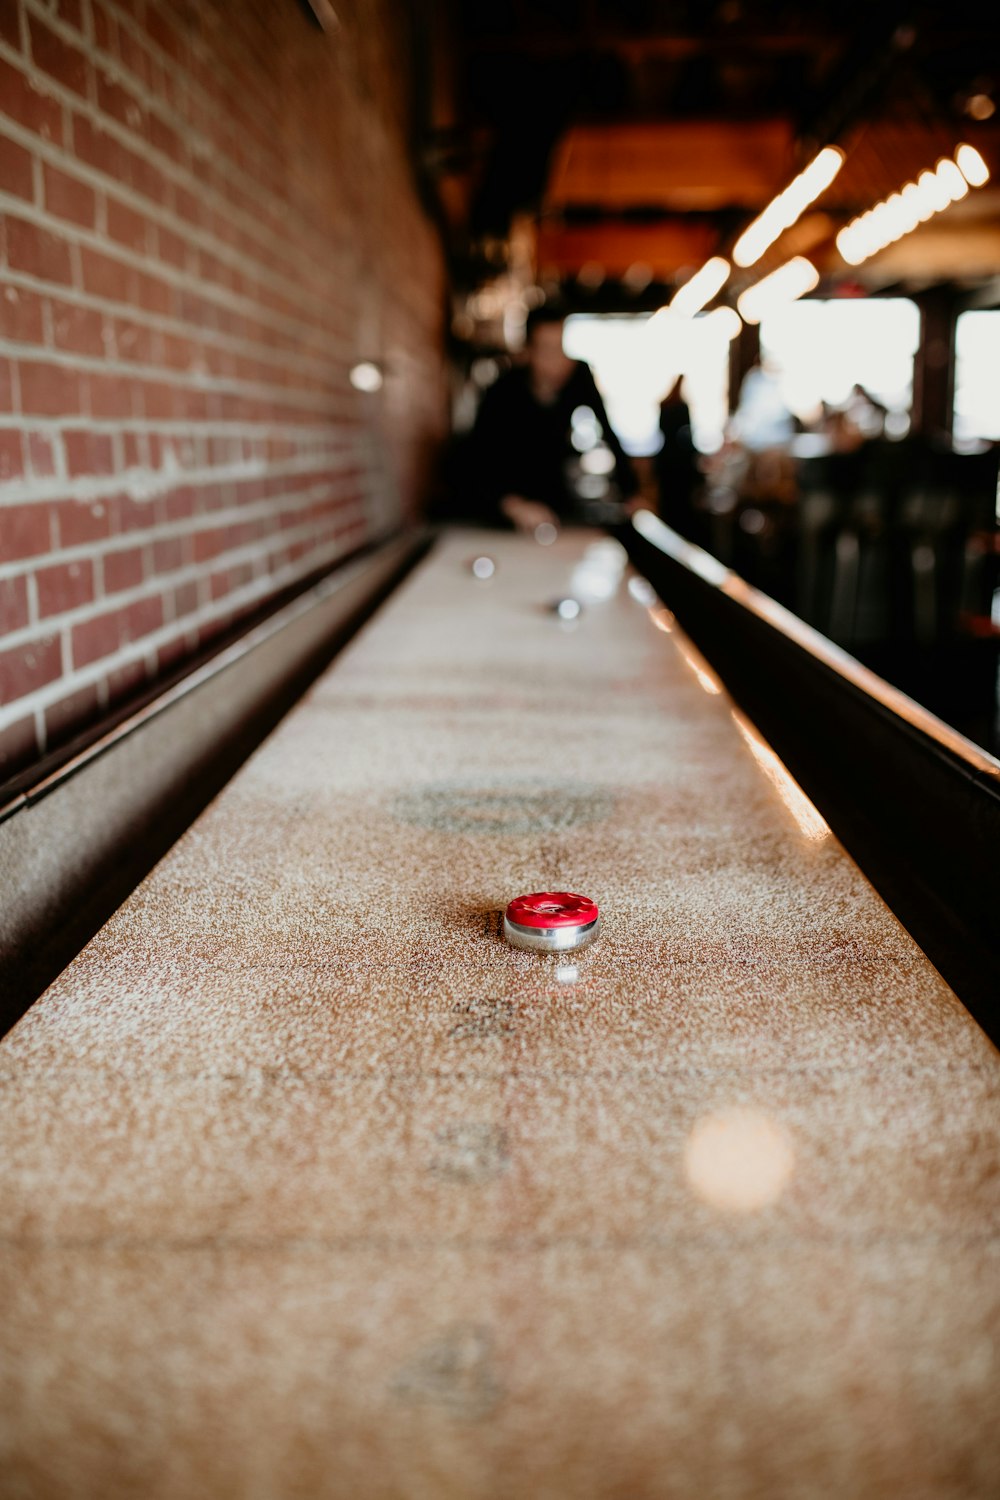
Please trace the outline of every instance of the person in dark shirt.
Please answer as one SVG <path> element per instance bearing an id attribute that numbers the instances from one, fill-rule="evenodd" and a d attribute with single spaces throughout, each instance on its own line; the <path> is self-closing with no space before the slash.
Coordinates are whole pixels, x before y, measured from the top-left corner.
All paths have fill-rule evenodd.
<path id="1" fill-rule="evenodd" d="M 654 461 L 658 492 L 660 518 L 685 537 L 704 546 L 705 540 L 695 504 L 695 496 L 702 482 L 692 432 L 690 411 L 677 383 L 661 402 L 659 424 L 663 437 L 663 444 Z"/>
<path id="2" fill-rule="evenodd" d="M 544 307 L 529 314 L 524 362 L 502 375 L 483 397 L 470 441 L 471 478 L 481 520 L 506 521 L 522 530 L 533 531 L 540 523 L 574 519 L 580 504 L 570 485 L 568 469 L 576 455 L 570 442 L 573 413 L 587 407 L 601 427 L 604 441 L 614 458 L 613 477 L 622 500 L 630 501 L 637 493 L 636 477 L 610 422 L 589 366 L 569 359 L 563 349 L 563 315 Z"/>

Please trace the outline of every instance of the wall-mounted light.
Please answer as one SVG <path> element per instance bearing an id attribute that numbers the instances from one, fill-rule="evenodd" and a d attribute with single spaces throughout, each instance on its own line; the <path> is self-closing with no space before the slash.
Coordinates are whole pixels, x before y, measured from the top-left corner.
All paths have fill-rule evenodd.
<path id="1" fill-rule="evenodd" d="M 954 159 L 941 158 L 934 169 L 921 172 L 915 182 L 908 182 L 903 188 L 853 220 L 838 232 L 836 243 L 841 255 L 849 264 L 858 265 L 931 218 L 968 194 L 970 186 L 981 187 L 989 180 L 990 171 L 982 156 L 973 146 L 963 143 L 957 147 Z"/>
<path id="2" fill-rule="evenodd" d="M 356 389 L 366 393 L 374 393 L 381 389 L 383 382 L 383 373 L 379 365 L 371 361 L 361 361 L 353 366 L 348 374 L 351 385 Z"/>
<path id="3" fill-rule="evenodd" d="M 756 324 L 777 307 L 795 300 L 815 288 L 820 279 L 817 269 L 807 258 L 799 256 L 790 260 L 773 272 L 745 290 L 738 299 L 737 306 L 739 314 L 746 323 Z"/>
<path id="4" fill-rule="evenodd" d="M 831 184 L 843 165 L 845 154 L 839 147 L 829 146 L 823 148 L 808 166 L 778 195 L 737 240 L 732 253 L 734 262 L 743 269 L 755 264 L 784 231 L 795 224 L 807 206 L 818 198 Z"/>
<path id="5" fill-rule="evenodd" d="M 963 106 L 963 111 L 971 118 L 979 122 L 984 121 L 992 117 L 996 111 L 996 105 L 994 99 L 986 92 L 976 92 L 967 97 Z"/>

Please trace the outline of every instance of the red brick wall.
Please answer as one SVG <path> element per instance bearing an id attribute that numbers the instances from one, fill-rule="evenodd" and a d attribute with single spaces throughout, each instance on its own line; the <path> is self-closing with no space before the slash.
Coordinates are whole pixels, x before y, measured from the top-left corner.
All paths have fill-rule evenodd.
<path id="1" fill-rule="evenodd" d="M 0 780 L 84 726 L 275 592 L 385 530 L 418 503 L 424 462 L 445 421 L 441 336 L 444 274 L 438 240 L 418 202 L 409 161 L 406 41 L 393 0 L 335 0 L 339 29 L 325 34 L 311 26 L 297 0 L 0 0 Z M 365 358 L 384 362 L 385 386 L 375 395 L 356 392 L 347 379 L 352 363 Z"/>

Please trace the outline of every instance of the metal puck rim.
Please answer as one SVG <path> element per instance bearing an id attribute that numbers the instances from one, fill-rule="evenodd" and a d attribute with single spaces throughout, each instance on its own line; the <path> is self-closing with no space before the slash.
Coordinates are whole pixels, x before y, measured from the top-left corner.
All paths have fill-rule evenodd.
<path id="1" fill-rule="evenodd" d="M 571 926 L 563 925 L 552 927 L 525 926 L 512 922 L 505 914 L 503 924 L 504 936 L 513 946 L 547 952 L 566 952 L 589 944 L 600 933 L 600 916 L 587 923 Z"/>

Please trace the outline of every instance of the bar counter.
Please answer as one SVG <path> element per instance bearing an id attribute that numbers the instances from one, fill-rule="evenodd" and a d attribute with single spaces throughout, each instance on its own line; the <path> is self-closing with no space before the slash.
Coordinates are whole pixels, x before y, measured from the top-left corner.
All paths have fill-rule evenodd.
<path id="1" fill-rule="evenodd" d="M 0 1469 L 17 1500 L 382 1497 L 615 1500 L 992 1500 L 1000 1491 L 997 1351 L 1000 1316 L 1000 1062 L 993 1048 L 643 581 L 627 577 L 615 543 L 567 532 L 552 546 L 469 530 L 447 534 L 1 1045 Z M 505 944 L 500 919 L 511 897 L 537 890 L 582 891 L 601 905 L 602 936 L 578 955 L 537 955 Z M 585 605 L 571 620 L 550 607 L 566 595 Z M 485 579 L 469 566 L 482 553 L 495 564 Z"/>

